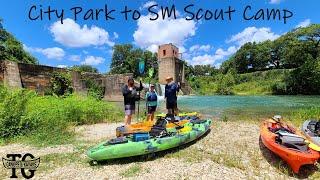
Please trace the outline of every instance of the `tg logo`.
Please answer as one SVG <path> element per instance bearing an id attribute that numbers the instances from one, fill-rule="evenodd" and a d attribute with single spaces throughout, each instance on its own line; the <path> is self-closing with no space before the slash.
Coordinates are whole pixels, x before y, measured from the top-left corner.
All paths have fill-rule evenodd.
<path id="1" fill-rule="evenodd" d="M 21 154 L 7 154 L 6 158 L 2 158 L 3 164 L 6 169 L 11 169 L 12 172 L 10 178 L 18 178 L 17 175 L 16 169 L 20 169 L 21 170 L 21 174 L 24 178 L 29 179 L 33 177 L 35 173 L 35 172 L 38 167 L 40 163 L 40 158 L 35 158 L 32 154 L 28 153 L 27 153 L 22 156 Z M 21 157 L 21 161 L 20 159 Z"/>

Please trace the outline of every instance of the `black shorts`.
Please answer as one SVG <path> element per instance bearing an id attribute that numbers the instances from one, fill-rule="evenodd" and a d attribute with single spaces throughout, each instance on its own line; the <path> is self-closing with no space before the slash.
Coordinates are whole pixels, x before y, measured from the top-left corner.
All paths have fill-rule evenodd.
<path id="1" fill-rule="evenodd" d="M 177 102 L 167 102 L 166 105 L 166 109 L 177 109 Z"/>
<path id="2" fill-rule="evenodd" d="M 157 107 L 158 106 L 148 106 L 148 114 L 151 114 L 155 112 Z"/>

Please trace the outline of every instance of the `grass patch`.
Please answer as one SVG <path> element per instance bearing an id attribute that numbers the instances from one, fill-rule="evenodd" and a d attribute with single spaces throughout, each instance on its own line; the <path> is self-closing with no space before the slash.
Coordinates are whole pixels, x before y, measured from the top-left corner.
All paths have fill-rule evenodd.
<path id="1" fill-rule="evenodd" d="M 120 173 L 121 176 L 124 177 L 128 178 L 129 177 L 133 177 L 137 175 L 143 171 L 143 169 L 141 165 L 139 164 L 135 164 L 129 167 L 129 168 L 125 170 Z"/>
<path id="2" fill-rule="evenodd" d="M 214 162 L 225 165 L 226 166 L 232 168 L 237 168 L 241 170 L 245 170 L 246 168 L 243 164 L 240 158 L 237 157 L 229 154 L 227 153 L 220 153 L 216 154 L 211 154 L 209 158 Z"/>
<path id="3" fill-rule="evenodd" d="M 40 157 L 40 164 L 38 169 L 36 170 L 40 172 L 38 173 L 48 172 L 52 171 L 57 168 L 62 167 L 68 164 L 85 164 L 87 163 L 85 159 L 81 158 L 80 153 L 69 153 L 57 154 L 53 153 L 55 154 L 51 154 L 45 155 Z"/>
<path id="4" fill-rule="evenodd" d="M 122 120 L 122 111 L 116 106 L 108 102 L 98 100 L 92 97 L 85 97 L 74 94 L 65 97 L 49 96 L 37 96 L 34 92 L 23 89 L 17 90 L 10 90 L 0 85 L 0 142 L 12 142 L 19 141 L 31 143 L 38 146 L 44 146 L 71 143 L 74 139 L 74 133 L 73 131 L 75 126 L 85 124 L 92 124 L 102 122 L 118 122 Z"/>
<path id="5" fill-rule="evenodd" d="M 300 127 L 305 120 L 311 119 L 320 120 L 320 107 L 311 107 L 313 108 L 309 108 L 301 109 L 293 113 L 289 118 L 289 119 L 296 127 Z"/>
<path id="6" fill-rule="evenodd" d="M 241 161 L 241 159 L 233 155 L 226 153 L 219 153 L 215 154 L 208 152 L 196 149 L 196 148 L 189 147 L 189 148 L 178 151 L 177 152 L 166 155 L 165 157 L 169 158 L 173 158 L 182 159 L 190 163 L 198 163 L 208 159 L 219 164 L 221 164 L 231 168 L 237 168 L 245 171 L 245 167 Z"/>
<path id="7" fill-rule="evenodd" d="M 251 73 L 241 74 L 232 74 L 233 78 L 228 74 L 216 74 L 213 76 L 205 76 L 195 77 L 189 81 L 189 83 L 195 92 L 200 95 L 210 95 L 221 94 L 219 87 L 226 86 L 225 88 L 229 88 L 230 93 L 221 93 L 228 95 L 267 95 L 274 94 L 274 87 L 284 82 L 285 77 L 288 75 L 291 70 L 281 69 L 274 69 L 276 70 L 260 71 Z M 226 81 L 231 83 L 225 85 Z"/>

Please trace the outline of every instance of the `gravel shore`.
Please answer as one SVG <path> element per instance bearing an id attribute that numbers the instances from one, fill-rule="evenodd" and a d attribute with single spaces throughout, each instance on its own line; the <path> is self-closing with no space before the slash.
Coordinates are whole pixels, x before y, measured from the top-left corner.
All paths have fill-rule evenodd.
<path id="1" fill-rule="evenodd" d="M 228 122 L 214 121 L 212 128 L 210 133 L 198 141 L 180 149 L 163 153 L 151 159 L 141 159 L 125 162 L 117 162 L 90 166 L 89 162 L 85 155 L 85 151 L 91 146 L 100 141 L 114 137 L 115 133 L 115 128 L 122 123 L 107 124 L 107 123 L 80 126 L 76 128 L 77 140 L 73 144 L 42 148 L 38 148 L 19 144 L 11 144 L 0 147 L 0 156 L 5 158 L 5 154 L 12 153 L 22 153 L 29 152 L 41 158 L 40 168 L 36 171 L 35 179 L 277 179 L 318 178 L 320 173 L 313 167 L 307 167 L 303 169 L 303 175 L 299 176 L 293 175 L 288 167 L 280 159 L 265 148 L 259 141 L 259 122 Z M 1 177 L 9 178 L 11 171 L 3 168 L 2 165 L 0 173 Z"/>

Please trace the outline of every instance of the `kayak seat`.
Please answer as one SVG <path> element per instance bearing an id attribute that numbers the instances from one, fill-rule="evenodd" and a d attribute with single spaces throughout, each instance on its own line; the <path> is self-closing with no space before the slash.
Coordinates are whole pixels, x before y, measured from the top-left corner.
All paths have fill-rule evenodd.
<path id="1" fill-rule="evenodd" d="M 167 133 L 166 128 L 155 126 L 153 126 L 150 131 L 149 133 L 151 137 L 163 137 L 167 135 Z"/>
<path id="2" fill-rule="evenodd" d="M 301 151 L 307 151 L 308 149 L 308 144 L 306 143 L 304 138 L 298 136 L 293 134 L 291 135 L 282 135 L 278 134 L 278 137 L 277 135 L 275 141 L 283 146 Z"/>
<path id="3" fill-rule="evenodd" d="M 283 132 L 294 133 L 289 130 L 289 129 L 282 127 L 276 128 L 268 127 L 268 130 L 271 132 L 276 133 L 281 131 L 282 132 Z"/>
<path id="4" fill-rule="evenodd" d="M 149 133 L 151 137 L 162 137 L 167 135 L 166 126 L 167 122 L 166 118 L 159 117 L 161 118 L 158 118 L 155 124 L 156 125 L 153 125 Z"/>
<path id="5" fill-rule="evenodd" d="M 315 120 L 311 120 L 309 124 L 307 125 L 307 129 L 309 129 L 314 135 L 315 136 L 320 136 L 320 122 Z"/>

